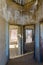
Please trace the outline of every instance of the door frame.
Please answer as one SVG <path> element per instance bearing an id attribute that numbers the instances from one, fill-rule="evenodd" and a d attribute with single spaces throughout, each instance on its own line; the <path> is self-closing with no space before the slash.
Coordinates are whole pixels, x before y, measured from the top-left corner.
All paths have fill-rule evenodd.
<path id="1" fill-rule="evenodd" d="M 25 27 L 28 26 L 33 26 L 34 28 L 34 59 L 35 57 L 35 24 L 30 24 L 28 25 L 24 25 L 23 28 L 24 31 L 23 32 L 24 36 L 23 34 L 23 39 L 24 39 L 23 43 L 23 47 L 24 51 L 23 49 L 24 52 L 22 53 L 25 53 L 24 49 L 25 50 L 24 46 L 25 44 L 25 33 L 24 35 L 25 32 Z M 31 30 L 33 29 L 31 28 L 27 28 Z"/>
<path id="2" fill-rule="evenodd" d="M 9 25 L 14 25 L 14 26 L 18 26 L 19 27 L 19 26 L 22 27 L 22 25 L 18 25 L 18 24 L 10 24 L 10 23 L 8 24 L 8 38 L 9 38 Z M 9 41 L 8 41 L 8 59 L 11 59 L 9 58 L 10 57 L 9 55 L 11 54 L 9 53 Z M 22 54 L 22 50 L 21 50 L 21 54 Z M 22 35 L 22 34 L 21 34 Z M 9 39 L 8 39 L 9 40 Z"/>
<path id="3" fill-rule="evenodd" d="M 8 61 L 10 59 L 9 56 L 9 25 L 20 26 L 24 27 L 23 28 L 23 31 L 25 26 L 29 26 L 33 25 L 34 27 L 34 39 L 35 37 L 35 24 L 23 25 L 24 26 L 20 25 L 16 24 L 18 25 L 14 24 L 12 24 L 8 23 Z M 23 54 L 24 52 L 24 39 L 25 41 L 24 36 L 24 30 L 23 33 Z M 34 40 L 34 59 L 35 57 L 35 38 Z"/>

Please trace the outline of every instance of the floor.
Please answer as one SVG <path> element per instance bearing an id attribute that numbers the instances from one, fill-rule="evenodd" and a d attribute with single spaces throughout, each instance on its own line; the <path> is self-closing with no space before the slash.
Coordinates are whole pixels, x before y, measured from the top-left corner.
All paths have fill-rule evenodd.
<path id="1" fill-rule="evenodd" d="M 27 54 L 21 57 L 10 60 L 9 61 L 7 65 L 43 65 L 43 63 L 39 63 L 33 59 L 33 54 L 31 53 L 32 54 Z"/>
<path id="2" fill-rule="evenodd" d="M 8 49 L 10 50 L 10 58 L 13 58 L 18 55 L 18 48 L 12 48 Z"/>

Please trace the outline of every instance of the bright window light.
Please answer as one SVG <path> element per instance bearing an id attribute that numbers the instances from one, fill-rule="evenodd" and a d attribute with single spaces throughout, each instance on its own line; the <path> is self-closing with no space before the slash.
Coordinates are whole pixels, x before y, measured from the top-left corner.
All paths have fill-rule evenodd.
<path id="1" fill-rule="evenodd" d="M 16 48 L 18 48 L 18 44 L 17 43 Z"/>
<path id="2" fill-rule="evenodd" d="M 18 48 L 18 44 L 13 44 L 15 45 L 9 45 L 9 48 Z"/>
<path id="3" fill-rule="evenodd" d="M 26 43 L 31 43 L 32 41 L 32 30 L 26 30 Z"/>
<path id="4" fill-rule="evenodd" d="M 15 48 L 15 45 L 9 45 L 9 48 Z"/>
<path id="5" fill-rule="evenodd" d="M 17 36 L 18 36 L 17 32 L 19 31 L 16 29 L 14 29 L 10 31 L 10 42 L 17 42 L 18 40 Z"/>

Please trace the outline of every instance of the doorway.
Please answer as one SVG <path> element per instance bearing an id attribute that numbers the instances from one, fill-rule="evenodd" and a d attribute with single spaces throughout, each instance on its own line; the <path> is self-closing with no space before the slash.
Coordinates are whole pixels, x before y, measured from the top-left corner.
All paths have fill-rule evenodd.
<path id="1" fill-rule="evenodd" d="M 9 25 L 9 58 L 11 59 L 19 56 L 20 55 L 24 54 L 25 53 L 29 53 L 30 52 L 34 53 L 34 49 L 35 45 L 34 46 L 35 42 L 34 44 L 35 36 L 35 31 L 34 33 L 35 29 L 34 30 L 35 26 L 34 25 L 24 26 L 19 26 L 13 25 Z M 23 52 L 24 53 L 22 53 L 22 52 Z"/>
<path id="2" fill-rule="evenodd" d="M 28 25 L 30 26 L 25 26 L 24 29 L 24 53 L 34 53 L 34 52 L 35 42 L 34 44 L 35 40 L 35 28 L 34 30 L 35 26 L 33 25 Z"/>
<path id="3" fill-rule="evenodd" d="M 16 57 L 17 55 L 18 57 L 19 52 L 18 51 L 19 47 L 18 49 L 18 26 L 10 25 L 9 26 L 9 58 L 11 59 Z"/>

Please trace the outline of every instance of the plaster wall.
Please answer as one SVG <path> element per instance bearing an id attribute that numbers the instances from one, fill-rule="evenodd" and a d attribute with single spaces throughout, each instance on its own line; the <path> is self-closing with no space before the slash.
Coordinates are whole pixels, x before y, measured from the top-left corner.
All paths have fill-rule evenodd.
<path id="1" fill-rule="evenodd" d="M 5 27 L 6 29 L 6 24 L 5 20 L 1 17 L 0 18 L 0 65 L 5 65 L 7 61 L 6 50 L 6 32 L 5 29 L 6 31 Z"/>

